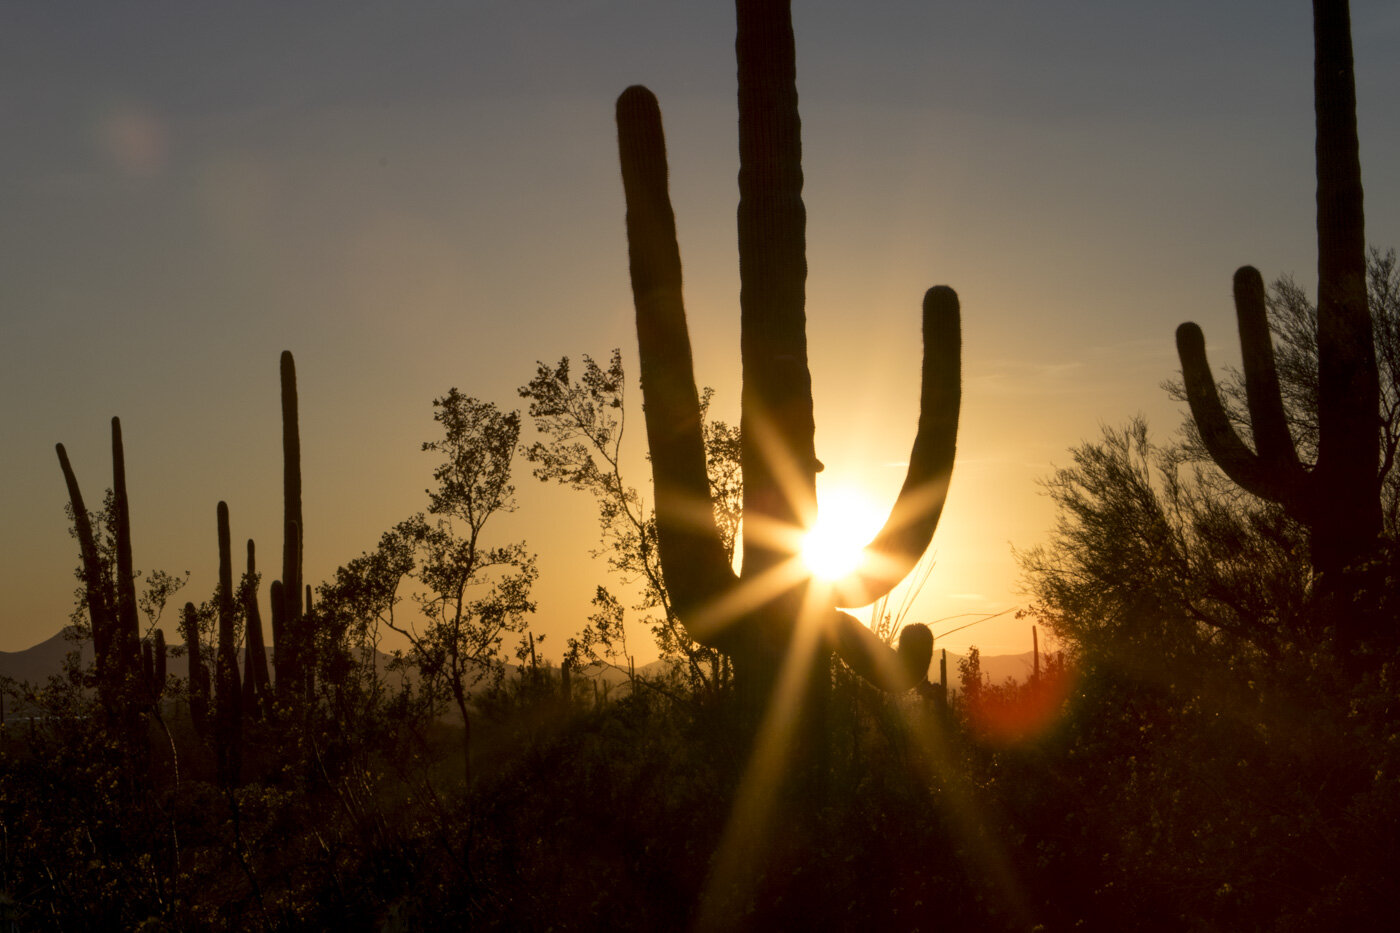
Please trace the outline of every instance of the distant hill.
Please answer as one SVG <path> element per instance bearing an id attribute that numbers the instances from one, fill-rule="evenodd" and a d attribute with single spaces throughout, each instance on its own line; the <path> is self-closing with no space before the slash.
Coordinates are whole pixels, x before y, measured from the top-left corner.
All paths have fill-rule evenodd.
<path id="1" fill-rule="evenodd" d="M 68 638 L 68 629 L 64 629 L 42 642 L 28 649 L 15 652 L 0 651 L 0 676 L 38 684 L 47 681 L 50 676 L 62 673 L 64 660 L 71 651 L 78 649 L 78 644 Z M 84 644 L 84 648 L 90 650 L 90 646 Z"/>

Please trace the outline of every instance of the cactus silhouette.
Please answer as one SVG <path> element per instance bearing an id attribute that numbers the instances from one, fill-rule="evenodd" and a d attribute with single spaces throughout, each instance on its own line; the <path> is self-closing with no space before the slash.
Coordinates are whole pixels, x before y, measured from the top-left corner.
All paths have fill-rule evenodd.
<path id="1" fill-rule="evenodd" d="M 112 668 L 115 663 L 111 650 L 115 624 L 115 600 L 110 583 L 103 574 L 94 534 L 77 479 L 63 444 L 58 443 L 56 449 L 67 487 L 74 518 L 74 528 L 79 541 L 83 570 L 84 591 L 92 630 L 99 695 L 105 707 L 110 709 L 114 705 Z"/>
<path id="2" fill-rule="evenodd" d="M 861 569 L 835 585 L 815 612 L 807 578 L 794 572 L 797 535 L 816 518 L 814 421 L 805 332 L 805 226 L 793 32 L 788 2 L 741 0 L 737 3 L 740 155 L 738 225 L 741 290 L 743 568 L 736 576 L 723 550 L 709 503 L 700 412 L 682 296 L 680 256 L 667 186 L 667 163 L 658 102 L 644 86 L 629 87 L 617 101 L 617 119 L 646 427 L 653 468 L 658 535 L 664 579 L 681 619 L 695 639 L 732 655 L 737 678 L 759 681 L 748 689 L 767 690 L 804 617 L 818 620 L 822 650 L 837 652 L 863 676 L 888 690 L 905 689 L 925 680 L 933 639 L 925 626 L 909 626 L 895 653 L 837 605 L 864 605 L 889 591 L 911 570 L 930 542 L 945 500 L 953 462 L 960 397 L 960 332 L 958 300 L 949 287 L 930 288 L 923 302 L 924 351 L 920 416 L 907 477 L 885 526 L 868 546 Z"/>
<path id="3" fill-rule="evenodd" d="M 164 691 L 167 674 L 167 663 L 168 649 L 163 629 L 156 629 L 153 636 L 153 650 L 154 658 L 153 665 L 154 697 L 159 700 Z"/>
<path id="4" fill-rule="evenodd" d="M 250 538 L 247 542 L 247 569 L 248 585 L 243 594 L 245 623 L 245 653 L 243 690 L 245 713 L 251 716 L 258 716 L 266 706 L 271 684 L 258 601 L 255 550 L 255 542 Z"/>
<path id="5" fill-rule="evenodd" d="M 142 679 L 141 655 L 131 540 L 130 510 L 126 487 L 124 453 L 120 421 L 116 416 L 111 420 L 112 434 L 114 526 L 112 530 L 116 545 L 115 579 L 110 579 L 104 574 L 97 544 L 76 476 L 63 445 L 57 443 L 56 450 L 69 494 L 82 561 L 85 593 L 93 635 L 99 697 L 108 713 L 114 715 L 129 708 Z"/>
<path id="6" fill-rule="evenodd" d="M 1263 279 L 1255 268 L 1244 266 L 1234 275 L 1234 294 L 1243 360 L 1252 449 L 1237 434 L 1221 401 L 1206 358 L 1203 332 L 1194 322 L 1180 325 L 1176 337 L 1189 406 L 1206 449 L 1228 477 L 1251 494 L 1280 504 L 1309 530 L 1313 566 L 1327 577 L 1369 551 L 1381 530 L 1378 373 L 1365 282 L 1364 225 L 1349 14 L 1347 0 L 1314 0 L 1318 279 L 1318 454 L 1311 468 L 1300 461 L 1291 436 L 1279 386 L 1266 311 Z"/>
<path id="7" fill-rule="evenodd" d="M 188 699 L 191 717 L 197 731 L 202 734 L 207 732 L 211 687 L 209 672 L 202 654 L 198 622 L 198 612 L 193 602 L 187 602 L 183 610 L 182 629 L 188 661 Z"/>
<path id="8" fill-rule="evenodd" d="M 226 502 L 220 501 L 217 507 L 217 527 L 219 554 L 219 579 L 217 601 L 218 623 L 218 642 L 215 663 L 215 733 L 214 740 L 220 778 L 228 787 L 238 784 L 241 759 L 241 716 L 243 701 L 235 642 L 235 616 L 229 512 Z"/>
<path id="9" fill-rule="evenodd" d="M 283 562 L 280 592 L 281 605 L 280 620 L 274 610 L 274 649 L 276 672 L 276 692 L 283 702 L 298 706 L 308 691 L 306 652 L 309 640 L 303 630 L 302 591 L 302 572 L 303 536 L 298 405 L 295 365 L 291 351 L 282 351 L 280 366 L 284 469 L 284 529 Z"/>

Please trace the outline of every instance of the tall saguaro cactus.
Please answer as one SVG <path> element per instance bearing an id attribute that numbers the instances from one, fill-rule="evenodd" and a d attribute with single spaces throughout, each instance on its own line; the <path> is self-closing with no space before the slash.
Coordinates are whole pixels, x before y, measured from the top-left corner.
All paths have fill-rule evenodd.
<path id="1" fill-rule="evenodd" d="M 281 586 L 272 594 L 275 602 L 280 594 L 282 602 L 280 616 L 274 611 L 274 645 L 278 695 L 286 702 L 297 704 L 306 692 L 308 633 L 304 632 L 302 605 L 302 576 L 303 536 L 298 403 L 295 364 L 291 351 L 283 351 L 280 360 L 284 469 L 284 542 Z"/>
<path id="2" fill-rule="evenodd" d="M 658 533 L 664 579 L 682 622 L 696 639 L 732 655 L 739 677 L 770 681 L 802 623 L 815 617 L 828 649 L 833 648 L 866 678 L 895 691 L 923 681 L 931 658 L 932 638 L 925 626 L 910 626 L 896 654 L 835 605 L 864 605 L 889 591 L 912 569 L 932 538 L 947 492 L 953 462 L 960 394 L 960 334 L 957 296 L 947 287 L 930 288 L 923 303 L 924 354 L 920 417 L 908 475 L 885 527 L 869 545 L 863 569 L 838 584 L 815 611 L 805 577 L 793 574 L 796 535 L 816 517 L 814 419 L 805 332 L 805 216 L 793 31 L 788 0 L 741 0 L 737 2 L 740 154 L 738 227 L 741 283 L 742 465 L 744 480 L 743 569 L 733 574 L 711 514 L 699 406 L 682 295 L 680 257 L 667 186 L 667 164 L 658 103 L 649 90 L 632 86 L 617 101 L 617 118 L 647 434 L 653 465 Z"/>
<path id="3" fill-rule="evenodd" d="M 1301 464 L 1290 435 L 1278 381 L 1265 306 L 1263 279 L 1255 268 L 1244 266 L 1235 273 L 1234 293 L 1243 359 L 1253 450 L 1238 436 L 1225 412 L 1207 362 L 1202 331 L 1194 322 L 1180 325 L 1176 337 L 1189 405 L 1207 450 L 1224 472 L 1249 493 L 1278 503 L 1309 529 L 1313 566 L 1326 577 L 1370 551 L 1381 529 L 1378 373 L 1365 282 L 1364 225 L 1349 10 L 1347 0 L 1314 0 L 1318 277 L 1318 452 L 1315 466 Z"/>

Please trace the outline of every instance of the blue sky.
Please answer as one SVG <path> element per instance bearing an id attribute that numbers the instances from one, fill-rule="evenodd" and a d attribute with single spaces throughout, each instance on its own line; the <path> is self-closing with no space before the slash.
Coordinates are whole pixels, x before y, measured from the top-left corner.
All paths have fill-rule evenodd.
<path id="1" fill-rule="evenodd" d="M 725 3 L 560 1 L 404 3 L 6 4 L 0 11 L 0 473 L 0 650 L 18 650 L 53 634 L 71 606 L 77 548 L 64 529 L 64 489 L 52 445 L 65 442 L 90 500 L 109 484 L 108 418 L 124 419 L 137 566 L 194 572 L 186 598 L 205 598 L 215 582 L 214 504 L 229 501 L 235 538 L 254 537 L 269 568 L 280 549 L 279 351 L 295 352 L 301 385 L 309 580 L 321 580 L 423 504 L 433 462 L 417 448 L 432 435 L 431 400 L 452 386 L 511 408 L 538 361 L 622 349 L 630 374 L 637 372 L 611 104 L 627 84 L 647 83 L 663 104 L 698 378 L 717 389 L 717 414 L 737 419 L 738 365 L 733 8 Z M 1229 276 L 1240 263 L 1314 282 L 1310 8 L 1303 2 L 1058 3 L 798 2 L 795 7 L 808 214 L 809 338 L 824 481 L 859 483 L 887 502 L 899 484 L 916 414 L 919 298 L 930 284 L 954 285 L 964 304 L 965 397 L 957 465 L 933 575 L 916 614 L 926 620 L 1018 605 L 1011 547 L 1035 545 L 1053 517 L 1036 484 L 1079 442 L 1142 411 L 1164 438 L 1180 419 L 1157 385 L 1176 371 L 1172 332 L 1182 319 L 1202 322 L 1216 366 L 1236 358 Z M 590 504 L 576 493 L 539 485 L 518 465 L 519 509 L 496 529 L 502 540 L 523 537 L 540 555 L 538 627 L 552 658 L 579 626 L 603 567 L 585 556 L 597 536 Z M 1353 2 L 1368 240 L 1382 248 L 1400 243 L 1399 9 L 1394 3 Z M 1025 622 L 994 622 L 950 638 L 992 653 L 1029 647 Z M 634 483 L 649 481 L 639 444 L 629 452 Z"/>

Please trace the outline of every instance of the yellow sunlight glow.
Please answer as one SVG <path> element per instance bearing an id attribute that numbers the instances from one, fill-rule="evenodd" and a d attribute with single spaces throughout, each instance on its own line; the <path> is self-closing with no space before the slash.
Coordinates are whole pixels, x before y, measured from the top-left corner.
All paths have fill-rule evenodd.
<path id="1" fill-rule="evenodd" d="M 881 528 L 884 516 L 869 498 L 852 487 L 836 487 L 819 493 L 819 509 L 817 521 L 804 537 L 801 547 L 801 557 L 808 570 L 818 579 L 829 581 L 838 579 L 857 569 L 862 557 L 863 548 Z"/>

